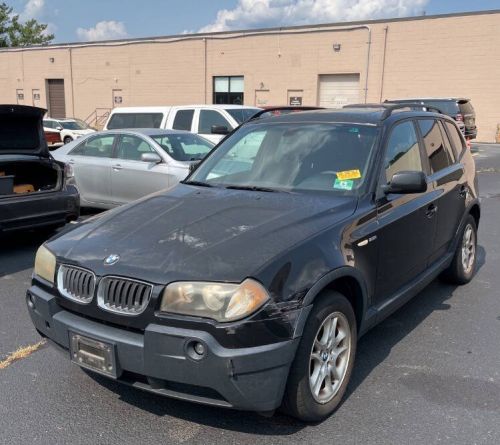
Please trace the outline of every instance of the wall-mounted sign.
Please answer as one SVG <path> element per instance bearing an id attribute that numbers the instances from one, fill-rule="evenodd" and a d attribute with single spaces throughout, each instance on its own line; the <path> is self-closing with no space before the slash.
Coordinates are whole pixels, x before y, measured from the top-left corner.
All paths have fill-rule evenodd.
<path id="1" fill-rule="evenodd" d="M 292 106 L 302 106 L 302 97 L 300 96 L 291 96 L 289 99 L 289 105 Z"/>

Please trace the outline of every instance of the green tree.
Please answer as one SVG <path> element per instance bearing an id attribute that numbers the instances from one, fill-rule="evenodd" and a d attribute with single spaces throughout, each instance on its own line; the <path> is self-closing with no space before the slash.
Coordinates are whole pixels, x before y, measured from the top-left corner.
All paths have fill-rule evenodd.
<path id="1" fill-rule="evenodd" d="M 4 3 L 0 3 L 0 47 L 20 47 L 34 45 L 42 45 L 50 43 L 54 39 L 54 35 L 45 33 L 48 25 L 39 23 L 36 19 L 31 19 L 25 22 L 21 22 L 18 15 L 13 13 L 13 8 Z"/>

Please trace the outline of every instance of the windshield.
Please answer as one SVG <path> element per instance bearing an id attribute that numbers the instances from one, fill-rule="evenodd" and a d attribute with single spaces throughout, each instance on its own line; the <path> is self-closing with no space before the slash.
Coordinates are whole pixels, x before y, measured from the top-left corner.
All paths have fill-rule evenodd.
<path id="1" fill-rule="evenodd" d="M 166 152 L 174 159 L 178 161 L 196 161 L 201 159 L 213 148 L 214 144 L 207 140 L 197 135 L 187 133 L 185 134 L 176 134 L 151 136 L 152 139 L 159 144 L 162 149 Z"/>
<path id="2" fill-rule="evenodd" d="M 272 190 L 305 190 L 351 192 L 361 187 L 368 172 L 368 166 L 378 132 L 378 127 L 368 125 L 319 123 L 289 124 L 263 123 L 244 126 L 219 146 L 198 168 L 188 181 L 235 188 L 264 188 Z"/>
<path id="3" fill-rule="evenodd" d="M 237 109 L 226 109 L 225 111 L 227 112 L 240 124 L 246 121 L 256 114 L 259 110 L 248 108 L 249 109 L 243 108 L 239 108 Z"/>
<path id="4" fill-rule="evenodd" d="M 84 130 L 87 128 L 84 126 L 80 123 L 76 121 L 59 121 L 60 125 L 65 129 L 70 130 Z"/>

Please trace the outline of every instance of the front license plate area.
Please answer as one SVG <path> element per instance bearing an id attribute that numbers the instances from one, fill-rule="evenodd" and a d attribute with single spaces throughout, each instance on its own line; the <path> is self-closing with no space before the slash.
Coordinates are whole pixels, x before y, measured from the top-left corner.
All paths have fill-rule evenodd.
<path id="1" fill-rule="evenodd" d="M 117 378 L 117 370 L 114 347 L 113 345 L 93 339 L 74 333 L 70 333 L 70 346 L 71 360 L 80 366 L 102 374 Z"/>

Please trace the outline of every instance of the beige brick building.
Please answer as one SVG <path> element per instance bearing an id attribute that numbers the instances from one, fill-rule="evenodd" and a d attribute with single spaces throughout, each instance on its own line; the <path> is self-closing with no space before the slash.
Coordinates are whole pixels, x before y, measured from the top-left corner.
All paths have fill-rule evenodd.
<path id="1" fill-rule="evenodd" d="M 114 106 L 165 105 L 204 103 L 243 100 L 244 104 L 261 106 L 289 104 L 339 106 L 352 101 L 371 102 L 400 97 L 429 96 L 443 97 L 450 96 L 469 97 L 477 112 L 478 140 L 493 141 L 500 121 L 500 10 L 483 12 L 399 19 L 209 34 L 187 35 L 104 42 L 65 44 L 19 49 L 4 49 L 0 51 L 0 103 L 18 103 L 47 107 L 53 115 L 66 115 L 96 121 Z"/>

